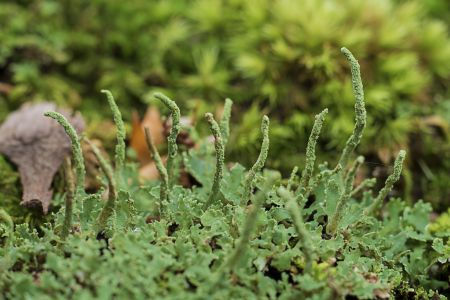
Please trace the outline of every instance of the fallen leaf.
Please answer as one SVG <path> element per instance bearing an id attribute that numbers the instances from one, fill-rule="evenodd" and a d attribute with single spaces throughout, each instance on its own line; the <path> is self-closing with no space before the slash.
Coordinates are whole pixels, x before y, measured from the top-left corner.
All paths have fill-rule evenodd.
<path id="1" fill-rule="evenodd" d="M 68 110 L 57 109 L 55 104 L 47 102 L 38 104 L 25 104 L 18 111 L 11 113 L 4 123 L 0 126 L 0 152 L 6 155 L 18 167 L 23 187 L 23 192 L 21 204 L 27 207 L 40 207 L 43 211 L 45 215 L 48 211 L 53 193 L 51 185 L 54 176 L 60 167 L 65 157 L 71 154 L 71 143 L 63 128 L 59 124 L 53 120 L 44 116 L 44 113 L 48 111 L 57 111 L 64 115 L 79 133 L 84 129 L 84 121 L 79 113 L 72 115 Z"/>
<path id="2" fill-rule="evenodd" d="M 154 142 L 156 146 L 162 144 L 165 140 L 164 131 L 164 127 L 159 110 L 155 107 L 149 107 L 142 121 L 140 119 L 138 113 L 134 111 L 132 114 L 132 129 L 130 141 L 130 145 L 132 149 L 136 152 L 138 160 L 141 164 L 145 164 L 151 161 L 151 157 L 145 141 L 144 127 L 148 127 L 153 138 Z"/>
<path id="3" fill-rule="evenodd" d="M 139 178 L 142 180 L 152 180 L 159 179 L 159 174 L 154 161 L 152 161 L 142 166 L 139 170 Z M 160 158 L 162 159 L 164 164 L 166 163 L 167 158 L 168 157 L 164 156 Z"/>

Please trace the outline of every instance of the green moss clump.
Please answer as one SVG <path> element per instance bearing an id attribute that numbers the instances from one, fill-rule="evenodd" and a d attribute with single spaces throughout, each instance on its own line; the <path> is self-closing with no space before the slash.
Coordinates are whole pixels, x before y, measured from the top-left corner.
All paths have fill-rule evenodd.
<path id="1" fill-rule="evenodd" d="M 4 156 L 0 155 L 0 207 L 6 211 L 13 219 L 15 223 L 22 223 L 20 222 L 27 214 L 27 210 L 20 205 L 21 199 L 21 195 L 20 180 L 18 172 L 14 168 L 5 158 Z"/>

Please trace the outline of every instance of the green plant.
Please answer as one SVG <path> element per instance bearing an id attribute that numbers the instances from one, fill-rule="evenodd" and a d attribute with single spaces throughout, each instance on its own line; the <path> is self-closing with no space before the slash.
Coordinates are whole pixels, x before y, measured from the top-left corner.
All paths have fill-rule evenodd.
<path id="1" fill-rule="evenodd" d="M 318 116 L 308 149 L 308 169 L 299 181 L 292 175 L 287 189 L 279 171 L 263 170 L 269 149 L 269 118 L 264 116 L 261 123 L 262 143 L 259 155 L 252 168 L 246 172 L 244 167 L 236 163 L 230 168 L 222 161 L 221 129 L 209 113 L 207 119 L 215 136 L 216 152 L 206 139 L 198 141 L 199 147 L 183 154 L 183 168 L 197 180 L 194 186 L 183 188 L 174 181 L 169 190 L 164 166 L 159 166 L 162 181 L 138 184 L 135 165 L 127 163 L 119 170 L 113 168 L 94 146 L 94 151 L 105 175 L 108 194 L 106 201 L 101 201 L 103 190 L 87 197 L 76 192 L 70 173 L 66 177 L 67 188 L 65 205 L 52 215 L 51 221 L 37 229 L 14 222 L 5 211 L 0 210 L 0 295 L 6 299 L 47 298 L 114 298 L 221 299 L 225 298 L 254 299 L 342 299 L 351 296 L 361 299 L 393 298 L 444 299 L 450 292 L 447 281 L 450 253 L 448 236 L 434 234 L 436 229 L 428 230 L 431 205 L 419 201 L 411 207 L 396 197 L 380 207 L 387 193 L 398 179 L 404 155 L 401 151 L 391 174 L 376 198 L 369 184 L 353 185 L 356 169 L 365 161 L 359 156 L 348 171 L 346 165 L 330 168 L 322 163 L 314 173 L 314 146 L 324 117 L 323 113 Z M 82 216 L 74 219 L 68 231 L 71 196 L 86 203 L 72 214 Z M 46 113 L 58 120 L 70 135 L 72 126 L 53 113 Z M 364 101 L 357 98 L 356 115 L 363 118 Z M 343 155 L 350 159 L 357 143 L 344 148 Z M 150 153 L 158 160 L 154 146 L 148 134 Z M 78 138 L 74 136 L 72 140 L 76 159 Z M 352 72 L 353 83 L 357 84 L 358 73 Z M 124 180 L 115 182 L 117 171 Z M 332 219 L 337 220 L 329 231 L 329 225 Z M 211 190 L 216 193 L 211 201 Z M 220 170 L 222 176 L 213 176 Z"/>
<path id="2" fill-rule="evenodd" d="M 363 167 L 381 166 L 384 175 L 399 149 L 407 149 L 412 162 L 405 166 L 407 181 L 401 194 L 408 198 L 423 198 L 444 211 L 448 192 L 445 188 L 449 166 L 441 164 L 435 153 L 446 154 L 450 146 L 448 112 L 442 108 L 449 106 L 450 44 L 447 24 L 448 12 L 446 0 L 306 0 L 302 1 L 290 0 L 200 0 L 193 3 L 177 0 L 132 0 L 124 2 L 97 0 L 62 1 L 46 0 L 19 1 L 5 0 L 0 5 L 0 19 L 2 48 L 0 52 L 0 120 L 25 101 L 50 100 L 82 110 L 90 125 L 89 131 L 112 145 L 113 135 L 101 129 L 105 113 L 96 93 L 101 87 L 111 86 L 126 120 L 130 119 L 132 109 L 143 110 L 146 102 L 142 100 L 152 97 L 154 90 L 160 90 L 176 100 L 186 114 L 195 109 L 198 101 L 204 104 L 198 116 L 218 105 L 227 94 L 235 101 L 235 109 L 247 113 L 234 115 L 234 128 L 226 155 L 230 160 L 239 159 L 246 166 L 250 166 L 258 152 L 260 114 L 271 114 L 272 150 L 267 162 L 269 167 L 279 169 L 286 175 L 296 165 L 304 165 L 305 155 L 300 155 L 313 125 L 312 117 L 322 107 L 328 107 L 333 124 L 324 131 L 318 145 L 322 158 L 334 164 L 352 129 L 352 94 L 346 73 L 345 59 L 335 50 L 341 45 L 347 45 L 358 52 L 366 84 L 367 126 L 360 152 L 370 162 Z M 426 120 L 440 116 L 446 121 L 438 130 Z"/>

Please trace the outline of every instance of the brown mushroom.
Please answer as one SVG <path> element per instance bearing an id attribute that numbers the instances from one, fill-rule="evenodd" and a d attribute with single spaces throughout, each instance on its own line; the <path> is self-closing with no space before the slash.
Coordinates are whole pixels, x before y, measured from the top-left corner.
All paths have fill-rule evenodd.
<path id="1" fill-rule="evenodd" d="M 64 115 L 79 133 L 84 129 L 84 121 L 79 113 L 72 115 L 68 110 L 57 109 L 55 104 L 46 102 L 37 104 L 25 104 L 18 111 L 11 113 L 7 119 L 0 127 L 0 152 L 7 156 L 18 167 L 23 187 L 23 193 L 21 205 L 28 207 L 37 207 L 47 214 L 53 193 L 51 185 L 54 176 L 60 167 L 65 157 L 71 153 L 71 144 L 70 140 L 65 133 L 63 128 L 57 123 L 43 115 L 46 111 L 57 111 Z"/>

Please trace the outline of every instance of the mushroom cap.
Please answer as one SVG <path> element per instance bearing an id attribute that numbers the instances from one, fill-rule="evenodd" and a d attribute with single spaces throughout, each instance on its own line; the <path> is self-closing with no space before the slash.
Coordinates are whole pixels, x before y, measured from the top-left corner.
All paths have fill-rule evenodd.
<path id="1" fill-rule="evenodd" d="M 0 127 L 0 152 L 5 155 L 18 167 L 23 187 L 23 194 L 21 204 L 27 207 L 41 207 L 42 211 L 47 214 L 53 193 L 51 185 L 54 176 L 60 167 L 65 157 L 71 154 L 71 143 L 63 128 L 59 124 L 44 116 L 44 113 L 48 111 L 57 111 L 65 116 L 79 134 L 84 128 L 84 123 L 83 119 L 79 113 L 71 114 L 69 110 L 57 109 L 54 103 L 46 102 L 35 104 L 25 104 L 17 111 L 11 113 L 7 119 Z"/>

